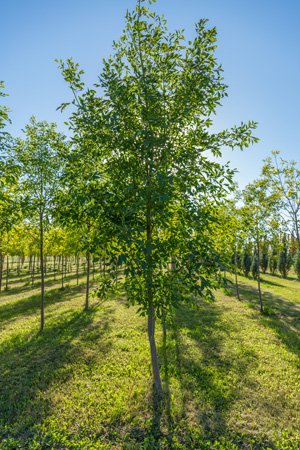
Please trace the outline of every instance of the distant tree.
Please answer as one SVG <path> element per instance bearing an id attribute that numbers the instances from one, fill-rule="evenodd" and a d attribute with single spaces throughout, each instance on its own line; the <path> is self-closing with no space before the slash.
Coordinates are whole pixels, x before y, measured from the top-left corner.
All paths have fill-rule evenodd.
<path id="1" fill-rule="evenodd" d="M 44 240 L 45 228 L 49 222 L 53 205 L 53 201 L 54 195 L 59 185 L 61 169 L 61 161 L 59 157 L 59 152 L 65 144 L 65 138 L 62 134 L 57 132 L 55 124 L 49 124 L 46 122 L 38 122 L 33 116 L 29 123 L 25 128 L 25 139 L 18 139 L 13 147 L 9 152 L 18 165 L 20 188 L 25 196 L 29 199 L 29 203 L 26 213 L 31 220 L 35 220 L 39 230 L 39 248 L 41 267 L 41 323 L 40 330 L 42 333 L 44 326 Z"/>
<path id="2" fill-rule="evenodd" d="M 296 252 L 294 260 L 294 269 L 297 276 L 298 280 L 300 280 L 300 250 L 299 248 Z"/>
<path id="3" fill-rule="evenodd" d="M 269 261 L 268 252 L 268 245 L 265 241 L 262 246 L 262 249 L 260 261 L 260 267 L 262 271 L 263 274 L 265 274 L 268 267 L 268 259 Z"/>
<path id="4" fill-rule="evenodd" d="M 284 235 L 281 248 L 278 259 L 278 270 L 282 276 L 283 278 L 287 278 L 288 273 L 289 269 L 288 254 L 288 248 L 286 238 Z"/>
<path id="5" fill-rule="evenodd" d="M 271 256 L 270 254 L 269 261 L 269 266 L 270 272 L 271 272 L 273 276 L 277 270 L 278 264 L 278 260 L 277 251 L 276 249 L 272 249 Z"/>
<path id="6" fill-rule="evenodd" d="M 254 279 L 257 279 L 258 277 L 258 268 L 259 270 L 258 262 L 257 251 L 255 250 L 252 256 L 251 269 L 251 274 Z"/>
<path id="7" fill-rule="evenodd" d="M 245 277 L 248 277 L 249 274 L 251 269 L 252 260 L 251 256 L 247 250 L 244 250 L 242 254 L 242 259 L 241 257 L 242 265 L 242 269 Z"/>
<path id="8" fill-rule="evenodd" d="M 273 204 L 277 206 L 278 213 L 282 216 L 283 220 L 287 221 L 291 226 L 291 231 L 295 232 L 297 242 L 300 246 L 300 233 L 299 229 L 300 213 L 300 198 L 299 194 L 300 190 L 300 169 L 295 161 L 288 162 L 281 158 L 279 163 L 276 156 L 281 153 L 277 150 L 272 152 L 273 156 L 273 162 L 271 157 L 266 159 L 262 171 L 261 181 L 263 187 L 268 190 L 273 199 Z"/>

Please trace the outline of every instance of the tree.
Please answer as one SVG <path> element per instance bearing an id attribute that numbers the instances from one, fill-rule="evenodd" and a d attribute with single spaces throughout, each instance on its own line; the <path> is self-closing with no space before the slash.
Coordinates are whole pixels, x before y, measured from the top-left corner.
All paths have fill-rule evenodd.
<path id="1" fill-rule="evenodd" d="M 288 162 L 280 158 L 280 162 L 278 162 L 277 157 L 280 153 L 279 151 L 273 151 L 274 163 L 271 157 L 266 159 L 262 171 L 262 177 L 260 181 L 263 186 L 268 189 L 273 198 L 273 202 L 277 205 L 278 211 L 281 215 L 283 219 L 290 223 L 292 228 L 295 232 L 297 241 L 299 247 L 300 243 L 299 223 L 300 205 L 299 189 L 300 187 L 300 171 L 295 161 Z"/>
<path id="2" fill-rule="evenodd" d="M 269 259 L 268 254 L 268 243 L 266 242 L 264 242 L 262 246 L 262 252 L 260 262 L 260 267 L 262 271 L 263 274 L 265 274 L 268 267 L 268 263 Z"/>
<path id="3" fill-rule="evenodd" d="M 284 235 L 282 242 L 282 244 L 278 259 L 278 270 L 281 274 L 283 278 L 286 278 L 289 270 L 288 253 L 288 248 L 286 238 Z"/>
<path id="4" fill-rule="evenodd" d="M 11 150 L 11 155 L 18 164 L 20 176 L 20 188 L 24 195 L 30 199 L 26 214 L 38 223 L 39 233 L 39 249 L 41 265 L 41 323 L 40 330 L 42 333 L 44 326 L 44 233 L 51 216 L 51 209 L 54 196 L 59 184 L 59 179 L 61 171 L 61 161 L 59 157 L 59 152 L 65 144 L 65 137 L 55 129 L 55 124 L 49 124 L 46 122 L 37 122 L 33 116 L 29 123 L 25 128 L 25 140 L 18 139 Z"/>
<path id="5" fill-rule="evenodd" d="M 242 269 L 245 277 L 248 277 L 249 273 L 251 269 L 252 260 L 251 256 L 248 251 L 249 250 L 245 249 L 242 254 Z"/>
<path id="6" fill-rule="evenodd" d="M 255 250 L 252 257 L 251 268 L 251 274 L 254 279 L 258 279 L 258 262 L 257 251 Z"/>
<path id="7" fill-rule="evenodd" d="M 139 0 L 133 13 L 127 13 L 124 33 L 114 45 L 115 54 L 103 62 L 103 68 L 98 85 L 104 94 L 100 97 L 94 89 L 85 91 L 81 78 L 82 72 L 72 60 L 60 61 L 60 68 L 74 95 L 75 111 L 70 119 L 70 126 L 74 134 L 73 142 L 79 147 L 69 156 L 68 184 L 75 198 L 77 192 L 85 195 L 85 202 L 93 205 L 92 217 L 102 215 L 112 225 L 117 246 L 109 247 L 112 260 L 119 253 L 119 263 L 126 261 L 125 286 L 129 303 L 139 305 L 138 311 L 148 317 L 148 329 L 154 384 L 160 390 L 161 384 L 155 338 L 155 322 L 181 301 L 189 302 L 198 296 L 210 299 L 214 285 L 211 276 L 217 269 L 217 258 L 209 234 L 212 217 L 213 201 L 221 198 L 231 183 L 232 171 L 207 158 L 205 151 L 210 151 L 214 156 L 221 155 L 222 146 L 243 148 L 253 142 L 252 131 L 256 125 L 252 122 L 217 133 L 210 133 L 213 115 L 226 93 L 226 86 L 222 83 L 221 68 L 214 58 L 216 29 L 206 29 L 206 20 L 200 20 L 196 27 L 196 38 L 185 46 L 183 32 L 168 33 L 165 20 L 147 8 L 144 0 Z M 91 161 L 88 190 L 83 191 L 84 177 L 75 178 L 71 166 L 78 167 L 83 159 Z M 174 258 L 175 270 L 168 269 L 171 254 Z"/>
<path id="8" fill-rule="evenodd" d="M 300 249 L 298 249 L 295 255 L 294 262 L 294 269 L 297 276 L 298 280 L 300 280 Z"/>
<path id="9" fill-rule="evenodd" d="M 277 270 L 278 262 L 277 250 L 273 248 L 272 251 L 272 252 L 269 258 L 269 266 L 270 272 L 271 272 L 273 276 Z"/>

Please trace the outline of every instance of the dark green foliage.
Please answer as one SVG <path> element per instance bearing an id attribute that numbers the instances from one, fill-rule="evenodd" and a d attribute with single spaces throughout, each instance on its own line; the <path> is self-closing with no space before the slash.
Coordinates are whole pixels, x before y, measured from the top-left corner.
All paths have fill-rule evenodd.
<path id="1" fill-rule="evenodd" d="M 268 262 L 269 258 L 268 259 L 268 254 L 265 248 L 263 248 L 262 254 L 260 256 L 260 266 L 262 273 L 264 273 L 265 275 L 268 266 Z"/>
<path id="2" fill-rule="evenodd" d="M 294 270 L 296 274 L 298 279 L 300 280 L 300 249 L 298 249 L 295 255 L 294 260 Z"/>
<path id="3" fill-rule="evenodd" d="M 272 274 L 273 276 L 277 270 L 278 262 L 277 251 L 274 249 L 273 248 L 272 253 L 269 258 L 269 269 Z"/>
<path id="4" fill-rule="evenodd" d="M 251 264 L 252 260 L 250 254 L 246 252 L 243 252 L 241 259 L 241 264 L 242 270 L 244 274 L 245 277 L 248 277 L 249 273 L 251 269 Z"/>
<path id="5" fill-rule="evenodd" d="M 286 241 L 286 239 L 283 240 L 282 248 L 279 254 L 278 263 L 278 267 L 277 265 L 278 270 L 284 279 L 285 277 L 286 279 L 289 270 L 288 253 L 288 249 Z"/>
<path id="6" fill-rule="evenodd" d="M 256 279 L 257 279 L 258 273 L 258 263 L 257 252 L 254 252 L 252 259 L 251 268 L 251 273 L 253 278 Z"/>
<path id="7" fill-rule="evenodd" d="M 293 259 L 291 251 L 289 251 L 287 255 L 287 265 L 288 271 L 292 268 L 293 264 Z"/>

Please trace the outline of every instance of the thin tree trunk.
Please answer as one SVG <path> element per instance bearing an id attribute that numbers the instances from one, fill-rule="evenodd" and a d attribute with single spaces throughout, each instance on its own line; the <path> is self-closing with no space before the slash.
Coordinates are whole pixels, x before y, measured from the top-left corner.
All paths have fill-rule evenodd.
<path id="1" fill-rule="evenodd" d="M 54 280 L 56 280 L 56 254 L 54 257 Z"/>
<path id="2" fill-rule="evenodd" d="M 147 257 L 148 268 L 147 281 L 147 297 L 149 307 L 148 320 L 148 335 L 150 347 L 152 367 L 154 386 L 161 392 L 162 386 L 159 368 L 157 350 L 155 340 L 155 311 L 153 305 L 153 294 L 152 290 L 153 276 L 152 259 L 151 250 Z M 151 214 L 149 209 L 147 212 L 147 244 L 151 244 L 152 239 L 151 224 Z"/>
<path id="3" fill-rule="evenodd" d="M 2 281 L 3 273 L 3 264 L 4 266 L 3 254 L 1 250 L 0 253 L 0 298 L 1 296 Z"/>
<path id="4" fill-rule="evenodd" d="M 43 239 L 44 241 L 43 232 L 44 234 L 43 225 L 43 213 L 44 212 L 40 211 L 40 259 L 41 279 L 41 324 L 40 331 L 42 334 L 44 327 L 44 249 L 43 243 L 44 245 Z"/>
<path id="5" fill-rule="evenodd" d="M 35 268 L 35 260 L 36 256 L 34 253 L 33 257 L 33 261 L 32 268 L 33 266 L 32 275 L 32 285 L 34 284 L 34 280 Z"/>
<path id="6" fill-rule="evenodd" d="M 260 285 L 260 263 L 259 246 L 259 241 L 257 236 L 257 244 L 258 262 L 258 268 L 257 272 L 258 278 L 258 289 L 259 293 L 260 307 L 261 312 L 263 312 L 263 308 L 262 297 Z"/>
<path id="7" fill-rule="evenodd" d="M 64 258 L 62 254 L 61 256 L 61 275 L 62 289 L 64 288 L 64 284 L 63 277 L 64 279 L 63 266 Z"/>
<path id="8" fill-rule="evenodd" d="M 239 291 L 238 281 L 237 272 L 237 257 L 236 250 L 234 250 L 234 261 L 235 275 L 236 289 L 236 293 L 238 300 L 240 300 Z"/>
<path id="9" fill-rule="evenodd" d="M 77 282 L 77 286 L 79 282 L 79 257 L 77 257 L 77 265 L 76 270 Z"/>
<path id="10" fill-rule="evenodd" d="M 4 289 L 8 290 L 8 282 L 9 266 L 9 256 L 7 253 L 7 257 L 6 272 L 6 288 Z"/>
<path id="11" fill-rule="evenodd" d="M 89 306 L 89 284 L 90 266 L 90 258 L 89 249 L 88 247 L 87 254 L 87 274 L 86 291 L 86 296 L 85 309 L 87 310 Z"/>

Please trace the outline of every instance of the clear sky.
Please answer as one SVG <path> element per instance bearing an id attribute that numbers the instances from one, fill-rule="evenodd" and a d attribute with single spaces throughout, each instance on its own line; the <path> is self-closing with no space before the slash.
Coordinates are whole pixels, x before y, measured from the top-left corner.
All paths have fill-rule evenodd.
<path id="1" fill-rule="evenodd" d="M 285 160 L 300 160 L 299 132 L 300 128 L 299 106 L 300 102 L 300 0 L 256 0 L 249 1 L 233 0 L 158 0 L 152 7 L 157 13 L 164 13 L 170 31 L 177 29 L 185 29 L 186 38 L 191 39 L 194 35 L 194 23 L 201 18 L 209 18 L 209 27 L 217 26 L 218 35 L 217 60 L 223 66 L 225 83 L 229 85 L 228 94 L 215 119 L 215 129 L 220 130 L 250 119 L 260 122 L 255 134 L 261 141 L 244 151 L 224 151 L 224 161 L 231 160 L 231 165 L 240 171 L 236 178 L 241 187 L 259 175 L 263 159 L 270 155 L 272 150 L 278 149 Z M 71 95 L 53 59 L 73 57 L 85 72 L 85 80 L 91 88 L 101 70 L 101 60 L 112 52 L 112 40 L 118 40 L 124 26 L 126 9 L 135 9 L 136 0 L 115 0 L 111 1 L 95 0 L 2 0 L 0 11 L 0 79 L 4 80 L 9 98 L 0 101 L 12 109 L 10 116 L 14 124 L 6 129 L 17 137 L 32 114 L 38 119 L 56 122 L 60 130 L 67 132 L 63 122 L 68 118 L 68 109 L 62 114 L 55 109 L 64 101 L 70 101 Z"/>

